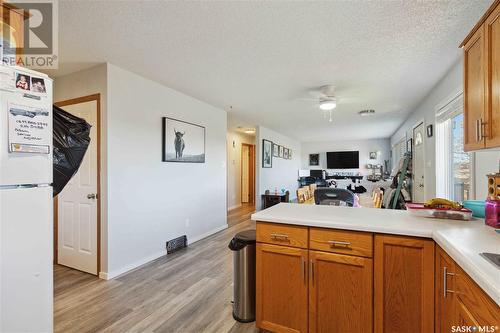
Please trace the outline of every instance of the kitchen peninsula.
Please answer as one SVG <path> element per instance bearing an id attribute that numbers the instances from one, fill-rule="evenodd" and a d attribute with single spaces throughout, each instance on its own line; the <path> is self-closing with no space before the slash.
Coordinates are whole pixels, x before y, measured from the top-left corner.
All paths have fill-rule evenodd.
<path id="1" fill-rule="evenodd" d="M 462 221 L 417 218 L 404 211 L 281 203 L 268 209 L 253 214 L 251 219 L 257 221 L 257 328 L 278 332 L 451 332 L 453 326 L 487 326 L 497 330 L 500 325 L 500 268 L 481 256 L 483 252 L 500 253 L 500 234 L 480 220 Z"/>

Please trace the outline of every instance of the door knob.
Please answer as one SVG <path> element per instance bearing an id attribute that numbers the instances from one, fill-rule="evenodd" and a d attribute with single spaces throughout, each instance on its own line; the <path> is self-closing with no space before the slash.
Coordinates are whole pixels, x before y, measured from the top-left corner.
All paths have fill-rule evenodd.
<path id="1" fill-rule="evenodd" d="M 89 194 L 87 196 L 88 199 L 95 199 L 97 198 L 97 194 L 93 193 Z"/>

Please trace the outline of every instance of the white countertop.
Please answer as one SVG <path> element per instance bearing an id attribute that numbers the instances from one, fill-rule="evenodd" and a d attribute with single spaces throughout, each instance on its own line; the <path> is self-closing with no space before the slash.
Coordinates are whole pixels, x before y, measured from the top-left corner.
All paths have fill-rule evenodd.
<path id="1" fill-rule="evenodd" d="M 494 228 L 484 225 L 484 220 L 463 221 L 423 218 L 411 216 L 408 211 L 365 208 L 358 208 L 312 205 L 305 205 L 289 203 L 281 203 L 272 207 L 252 214 L 252 220 L 259 221 L 299 225 L 360 231 L 422 237 L 431 238 L 453 258 L 458 265 L 500 306 L 500 269 L 479 255 L 483 252 L 500 253 L 500 234 L 496 233 Z"/>

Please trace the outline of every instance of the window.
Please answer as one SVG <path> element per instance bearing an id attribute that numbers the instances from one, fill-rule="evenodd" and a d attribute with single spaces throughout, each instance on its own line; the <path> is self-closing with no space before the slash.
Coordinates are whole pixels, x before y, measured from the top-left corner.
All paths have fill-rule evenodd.
<path id="1" fill-rule="evenodd" d="M 436 118 L 436 192 L 438 197 L 442 197 L 456 201 L 468 200 L 474 197 L 472 182 L 472 178 L 473 154 L 464 152 L 464 137 L 463 128 L 464 124 L 463 107 L 463 95 L 459 94 L 448 103 L 439 109 Z"/>

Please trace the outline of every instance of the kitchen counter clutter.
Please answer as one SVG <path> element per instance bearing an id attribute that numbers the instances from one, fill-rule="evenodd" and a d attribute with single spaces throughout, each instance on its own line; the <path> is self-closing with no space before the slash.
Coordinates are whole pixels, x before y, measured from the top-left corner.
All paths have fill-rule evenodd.
<path id="1" fill-rule="evenodd" d="M 453 322 L 463 325 L 500 325 L 500 269 L 479 254 L 483 252 L 500 253 L 500 235 L 494 228 L 484 225 L 484 220 L 459 221 L 414 217 L 406 211 L 281 203 L 270 208 L 254 213 L 251 218 L 257 222 L 257 327 L 272 331 L 320 332 L 334 329 L 347 332 L 427 331 L 450 331 Z"/>

